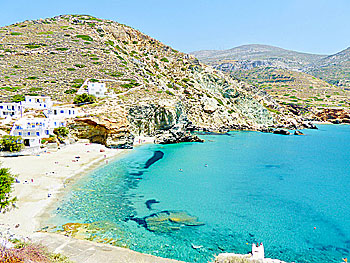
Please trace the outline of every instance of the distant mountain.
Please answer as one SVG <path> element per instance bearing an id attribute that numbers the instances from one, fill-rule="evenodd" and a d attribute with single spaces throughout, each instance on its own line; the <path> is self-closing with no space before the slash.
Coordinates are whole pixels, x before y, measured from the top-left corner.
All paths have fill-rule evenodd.
<path id="1" fill-rule="evenodd" d="M 321 59 L 327 57 L 326 55 L 322 55 L 303 53 L 284 49 L 277 47 L 266 45 L 253 44 L 251 45 L 244 45 L 226 50 L 207 50 L 192 52 L 191 54 L 193 55 L 203 62 L 211 65 L 215 65 L 223 63 L 231 63 L 235 69 L 245 69 L 246 66 L 247 69 L 255 67 L 254 62 L 257 67 L 261 65 L 268 66 L 272 66 L 280 68 L 285 68 L 294 70 L 298 70 L 313 63 L 315 63 Z"/>
<path id="2" fill-rule="evenodd" d="M 325 57 L 317 61 L 312 65 L 303 70 L 306 72 L 330 83 L 334 85 L 341 86 L 350 86 L 350 46 L 348 48 L 340 52 L 330 56 Z"/>

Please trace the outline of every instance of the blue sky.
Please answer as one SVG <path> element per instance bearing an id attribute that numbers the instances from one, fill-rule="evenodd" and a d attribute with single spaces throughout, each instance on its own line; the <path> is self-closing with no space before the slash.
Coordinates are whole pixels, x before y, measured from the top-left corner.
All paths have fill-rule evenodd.
<path id="1" fill-rule="evenodd" d="M 245 44 L 267 44 L 304 52 L 327 54 L 335 53 L 350 46 L 350 0 L 230 0 L 177 0 L 74 0 L 0 0 L 0 27 L 24 20 L 50 17 L 61 14 L 89 14 L 97 17 L 115 20 L 135 28 L 179 50 L 186 52 L 204 49 L 226 49 Z"/>

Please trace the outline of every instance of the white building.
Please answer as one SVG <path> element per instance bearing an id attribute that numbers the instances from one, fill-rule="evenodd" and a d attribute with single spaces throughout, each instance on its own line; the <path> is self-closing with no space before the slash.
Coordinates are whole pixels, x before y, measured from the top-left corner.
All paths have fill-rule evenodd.
<path id="1" fill-rule="evenodd" d="M 21 103 L 0 103 L 0 118 L 12 117 L 16 117 L 21 116 L 21 115 L 23 111 L 23 105 L 22 107 Z"/>
<path id="2" fill-rule="evenodd" d="M 264 253 L 264 247 L 263 243 L 257 244 L 253 243 L 252 246 L 252 259 L 263 260 L 265 258 Z"/>
<path id="3" fill-rule="evenodd" d="M 69 107 L 53 107 L 44 112 L 46 115 L 50 117 L 68 118 L 73 118 L 77 116 L 79 112 L 77 108 Z"/>
<path id="4" fill-rule="evenodd" d="M 53 129 L 60 127 L 66 127 L 66 121 L 62 119 L 50 118 L 23 118 L 17 121 L 16 121 L 11 130 L 10 135 L 16 136 L 20 136 L 23 138 L 25 146 L 33 147 L 40 146 L 42 138 L 46 138 L 53 134 Z"/>
<path id="5" fill-rule="evenodd" d="M 48 109 L 52 107 L 53 105 L 53 103 L 50 97 L 46 96 L 25 96 L 25 101 L 21 102 L 21 103 L 25 108 L 40 109 Z"/>
<path id="6" fill-rule="evenodd" d="M 94 95 L 96 97 L 105 97 L 107 92 L 106 84 L 104 83 L 88 83 L 88 94 L 90 95 Z"/>

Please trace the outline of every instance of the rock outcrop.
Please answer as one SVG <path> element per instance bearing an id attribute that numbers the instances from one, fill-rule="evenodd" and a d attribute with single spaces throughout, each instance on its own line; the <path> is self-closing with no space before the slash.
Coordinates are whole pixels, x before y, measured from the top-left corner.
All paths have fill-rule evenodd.
<path id="1" fill-rule="evenodd" d="M 134 136 L 130 132 L 128 127 L 128 123 L 112 122 L 109 120 L 99 120 L 98 118 L 89 117 L 85 118 L 78 118 L 71 122 L 68 127 L 70 128 L 71 135 L 79 139 L 88 139 L 94 143 L 99 143 L 111 148 L 129 149 L 133 147 L 133 142 Z"/>
<path id="2" fill-rule="evenodd" d="M 316 114 L 316 116 L 318 119 L 318 120 L 326 122 L 330 122 L 334 124 L 338 124 L 343 123 L 349 124 L 350 122 L 350 111 L 348 110 L 342 109 L 338 109 L 334 108 L 336 109 L 324 109 Z"/>

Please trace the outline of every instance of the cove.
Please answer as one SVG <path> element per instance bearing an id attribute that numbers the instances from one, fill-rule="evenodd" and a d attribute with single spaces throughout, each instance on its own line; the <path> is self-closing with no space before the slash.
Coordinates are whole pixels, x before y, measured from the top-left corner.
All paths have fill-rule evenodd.
<path id="1" fill-rule="evenodd" d="M 349 215 L 350 163 L 350 126 L 319 125 L 319 130 L 304 130 L 305 136 L 286 136 L 243 131 L 231 132 L 230 136 L 214 135 L 201 135 L 205 143 L 185 143 L 173 145 L 143 145 L 108 165 L 96 169 L 76 183 L 57 205 L 48 224 L 60 227 L 69 222 L 74 222 L 91 224 L 91 230 L 79 234 L 89 235 L 90 240 L 113 240 L 114 244 L 145 253 L 192 262 L 207 262 L 213 259 L 213 255 L 223 252 L 248 253 L 251 242 L 264 242 L 267 257 L 303 263 L 310 262 L 341 262 L 342 258 L 350 256 L 350 219 Z"/>

